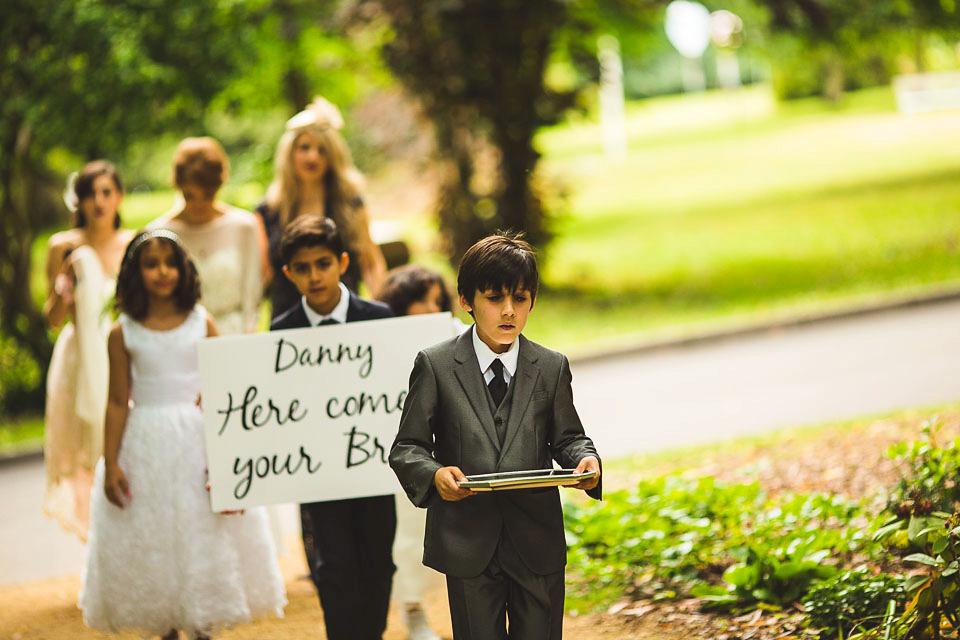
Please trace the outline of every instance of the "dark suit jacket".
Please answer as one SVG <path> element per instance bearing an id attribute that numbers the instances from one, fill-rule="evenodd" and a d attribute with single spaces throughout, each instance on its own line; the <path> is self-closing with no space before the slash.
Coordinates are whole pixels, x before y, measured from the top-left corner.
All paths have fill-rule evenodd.
<path id="1" fill-rule="evenodd" d="M 378 302 L 365 300 L 350 291 L 350 296 L 346 322 L 352 322 L 393 317 L 393 313 L 387 305 Z M 300 299 L 294 305 L 272 320 L 269 330 L 276 330 L 309 327 L 309 322 Z"/>
<path id="2" fill-rule="evenodd" d="M 587 455 L 597 456 L 593 443 L 585 434 L 573 403 L 569 364 L 565 356 L 520 337 L 517 371 L 510 384 L 514 387 L 504 443 L 501 448 L 472 341 L 472 330 L 421 351 L 416 358 L 397 436 L 388 459 L 406 493 L 415 505 L 428 508 L 424 546 L 424 564 L 441 572 L 460 578 L 476 577 L 489 565 L 504 530 L 531 572 L 544 575 L 562 570 L 566 563 L 566 545 L 558 488 L 484 492 L 456 502 L 442 501 L 433 484 L 434 473 L 443 466 L 457 466 L 467 475 L 495 472 L 551 468 L 554 459 L 564 468 L 573 468 Z M 589 494 L 600 499 L 600 485 Z"/>

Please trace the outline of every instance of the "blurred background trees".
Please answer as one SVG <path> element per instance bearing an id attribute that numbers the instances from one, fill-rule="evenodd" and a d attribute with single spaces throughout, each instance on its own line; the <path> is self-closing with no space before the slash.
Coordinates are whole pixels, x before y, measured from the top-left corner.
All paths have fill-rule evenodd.
<path id="1" fill-rule="evenodd" d="M 342 107 L 347 121 L 346 135 L 360 167 L 370 175 L 397 162 L 413 166 L 435 192 L 432 210 L 444 257 L 454 262 L 475 239 L 497 228 L 521 229 L 547 256 L 566 207 L 561 187 L 543 170 L 537 133 L 561 121 L 596 118 L 600 36 L 615 36 L 622 60 L 624 93 L 629 101 L 683 92 L 682 60 L 664 35 L 665 0 L 209 0 L 199 3 L 189 0 L 9 0 L 0 27 L 0 251 L 0 368 L 14 372 L 25 359 L 45 370 L 51 343 L 36 302 L 44 283 L 30 282 L 31 267 L 43 254 L 34 241 L 39 232 L 68 224 L 60 196 L 66 174 L 93 157 L 109 157 L 120 165 L 131 192 L 168 187 L 171 146 L 183 135 L 211 134 L 222 140 L 231 158 L 235 202 L 249 207 L 256 203 L 269 179 L 274 146 L 286 119 L 319 93 Z M 708 89 L 724 85 L 716 70 L 719 55 L 735 56 L 740 84 L 770 83 L 779 100 L 822 96 L 836 105 L 845 90 L 887 84 L 895 73 L 955 67 L 960 11 L 953 0 L 703 0 L 707 10 L 731 10 L 744 23 L 734 47 L 709 46 L 700 62 Z M 0 374 L 0 413 L 38 406 L 41 390 L 35 375 L 20 393 Z"/>
<path id="2" fill-rule="evenodd" d="M 4 18 L 0 27 L 0 96 L 0 287 L 0 330 L 30 357 L 45 365 L 52 350 L 45 323 L 30 293 L 31 246 L 39 228 L 65 222 L 64 207 L 57 197 L 64 183 L 55 158 L 66 154 L 85 159 L 107 156 L 120 159 L 130 142 L 201 122 L 210 102 L 237 71 L 247 45 L 247 5 L 226 0 L 197 3 L 188 0 L 124 2 L 119 0 L 64 2 L 53 0 L 14 0 L 4 5 Z"/>

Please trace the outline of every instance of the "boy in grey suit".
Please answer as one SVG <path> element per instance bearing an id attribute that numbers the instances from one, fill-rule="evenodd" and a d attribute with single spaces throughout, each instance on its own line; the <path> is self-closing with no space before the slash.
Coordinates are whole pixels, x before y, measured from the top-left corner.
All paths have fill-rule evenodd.
<path id="1" fill-rule="evenodd" d="M 388 459 L 412 503 L 428 509 L 424 546 L 424 564 L 445 573 L 455 640 L 560 640 L 562 632 L 566 549 L 559 493 L 556 487 L 478 493 L 458 485 L 467 475 L 551 468 L 553 459 L 565 468 L 598 473 L 575 486 L 600 499 L 600 461 L 593 444 L 585 434 L 572 400 L 571 375 L 567 357 L 529 341 L 521 334 L 535 299 L 539 276 L 533 249 L 517 235 L 498 234 L 482 239 L 465 253 L 458 270 L 459 304 L 475 318 L 474 327 L 459 336 L 421 351 L 416 358 L 397 436 Z"/>

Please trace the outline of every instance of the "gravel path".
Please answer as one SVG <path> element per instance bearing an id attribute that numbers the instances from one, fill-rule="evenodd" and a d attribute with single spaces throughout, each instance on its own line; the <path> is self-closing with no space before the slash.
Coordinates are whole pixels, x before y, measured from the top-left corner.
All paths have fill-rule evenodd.
<path id="1" fill-rule="evenodd" d="M 110 637 L 119 640 L 133 640 L 139 636 L 131 634 L 106 636 L 85 627 L 76 602 L 81 583 L 79 574 L 26 584 L 0 588 L 0 640 L 90 640 Z M 306 570 L 301 554 L 290 552 L 281 557 L 281 568 L 286 580 L 288 603 L 284 619 L 265 619 L 227 631 L 217 637 L 226 640 L 324 639 L 322 613 L 312 584 L 304 577 Z M 597 616 L 567 618 L 564 627 L 566 637 L 582 640 L 675 640 L 671 636 L 660 633 L 653 635 L 638 629 L 625 636 L 620 621 Z M 426 603 L 427 616 L 434 628 L 446 640 L 452 637 L 444 587 L 438 579 L 438 587 L 429 593 Z M 405 640 L 406 636 L 398 605 L 391 608 L 385 640 Z M 298 540 L 290 539 L 288 548 L 297 548 Z"/>

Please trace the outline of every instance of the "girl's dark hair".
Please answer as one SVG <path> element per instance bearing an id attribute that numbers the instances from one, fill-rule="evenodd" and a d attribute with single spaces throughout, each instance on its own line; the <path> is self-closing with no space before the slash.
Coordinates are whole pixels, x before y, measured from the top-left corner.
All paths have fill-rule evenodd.
<path id="1" fill-rule="evenodd" d="M 490 290 L 501 291 L 505 289 L 512 292 L 524 289 L 529 291 L 532 305 L 536 297 L 539 281 L 539 274 L 534 250 L 523 238 L 523 234 L 499 231 L 494 234 L 482 239 L 469 248 L 461 259 L 458 272 L 458 293 L 472 304 L 477 292 Z"/>
<path id="2" fill-rule="evenodd" d="M 122 181 L 117 168 L 107 160 L 96 160 L 86 164 L 77 174 L 73 186 L 77 204 L 75 215 L 75 228 L 83 228 L 86 224 L 86 218 L 79 204 L 85 199 L 94 195 L 93 191 L 95 179 L 105 174 L 111 178 L 119 192 L 124 192 Z M 119 212 L 114 217 L 114 228 L 119 228 L 121 222 Z"/>
<path id="3" fill-rule="evenodd" d="M 140 258 L 145 248 L 153 242 L 163 242 L 172 248 L 179 274 L 179 280 L 173 294 L 174 301 L 178 309 L 185 311 L 191 310 L 200 298 L 200 280 L 195 266 L 179 239 L 174 233 L 167 230 L 159 229 L 139 232 L 127 246 L 121 264 L 117 280 L 115 305 L 118 310 L 139 321 L 146 317 L 148 310 L 148 297 L 144 286 L 140 269 Z"/>
<path id="4" fill-rule="evenodd" d="M 441 297 L 440 301 L 441 311 L 452 311 L 452 302 L 450 294 L 441 275 L 418 265 L 407 265 L 392 270 L 387 274 L 384 284 L 377 297 L 378 300 L 387 304 L 396 316 L 406 315 L 409 307 L 414 303 L 423 299 L 434 284 L 439 284 L 441 292 Z"/>

